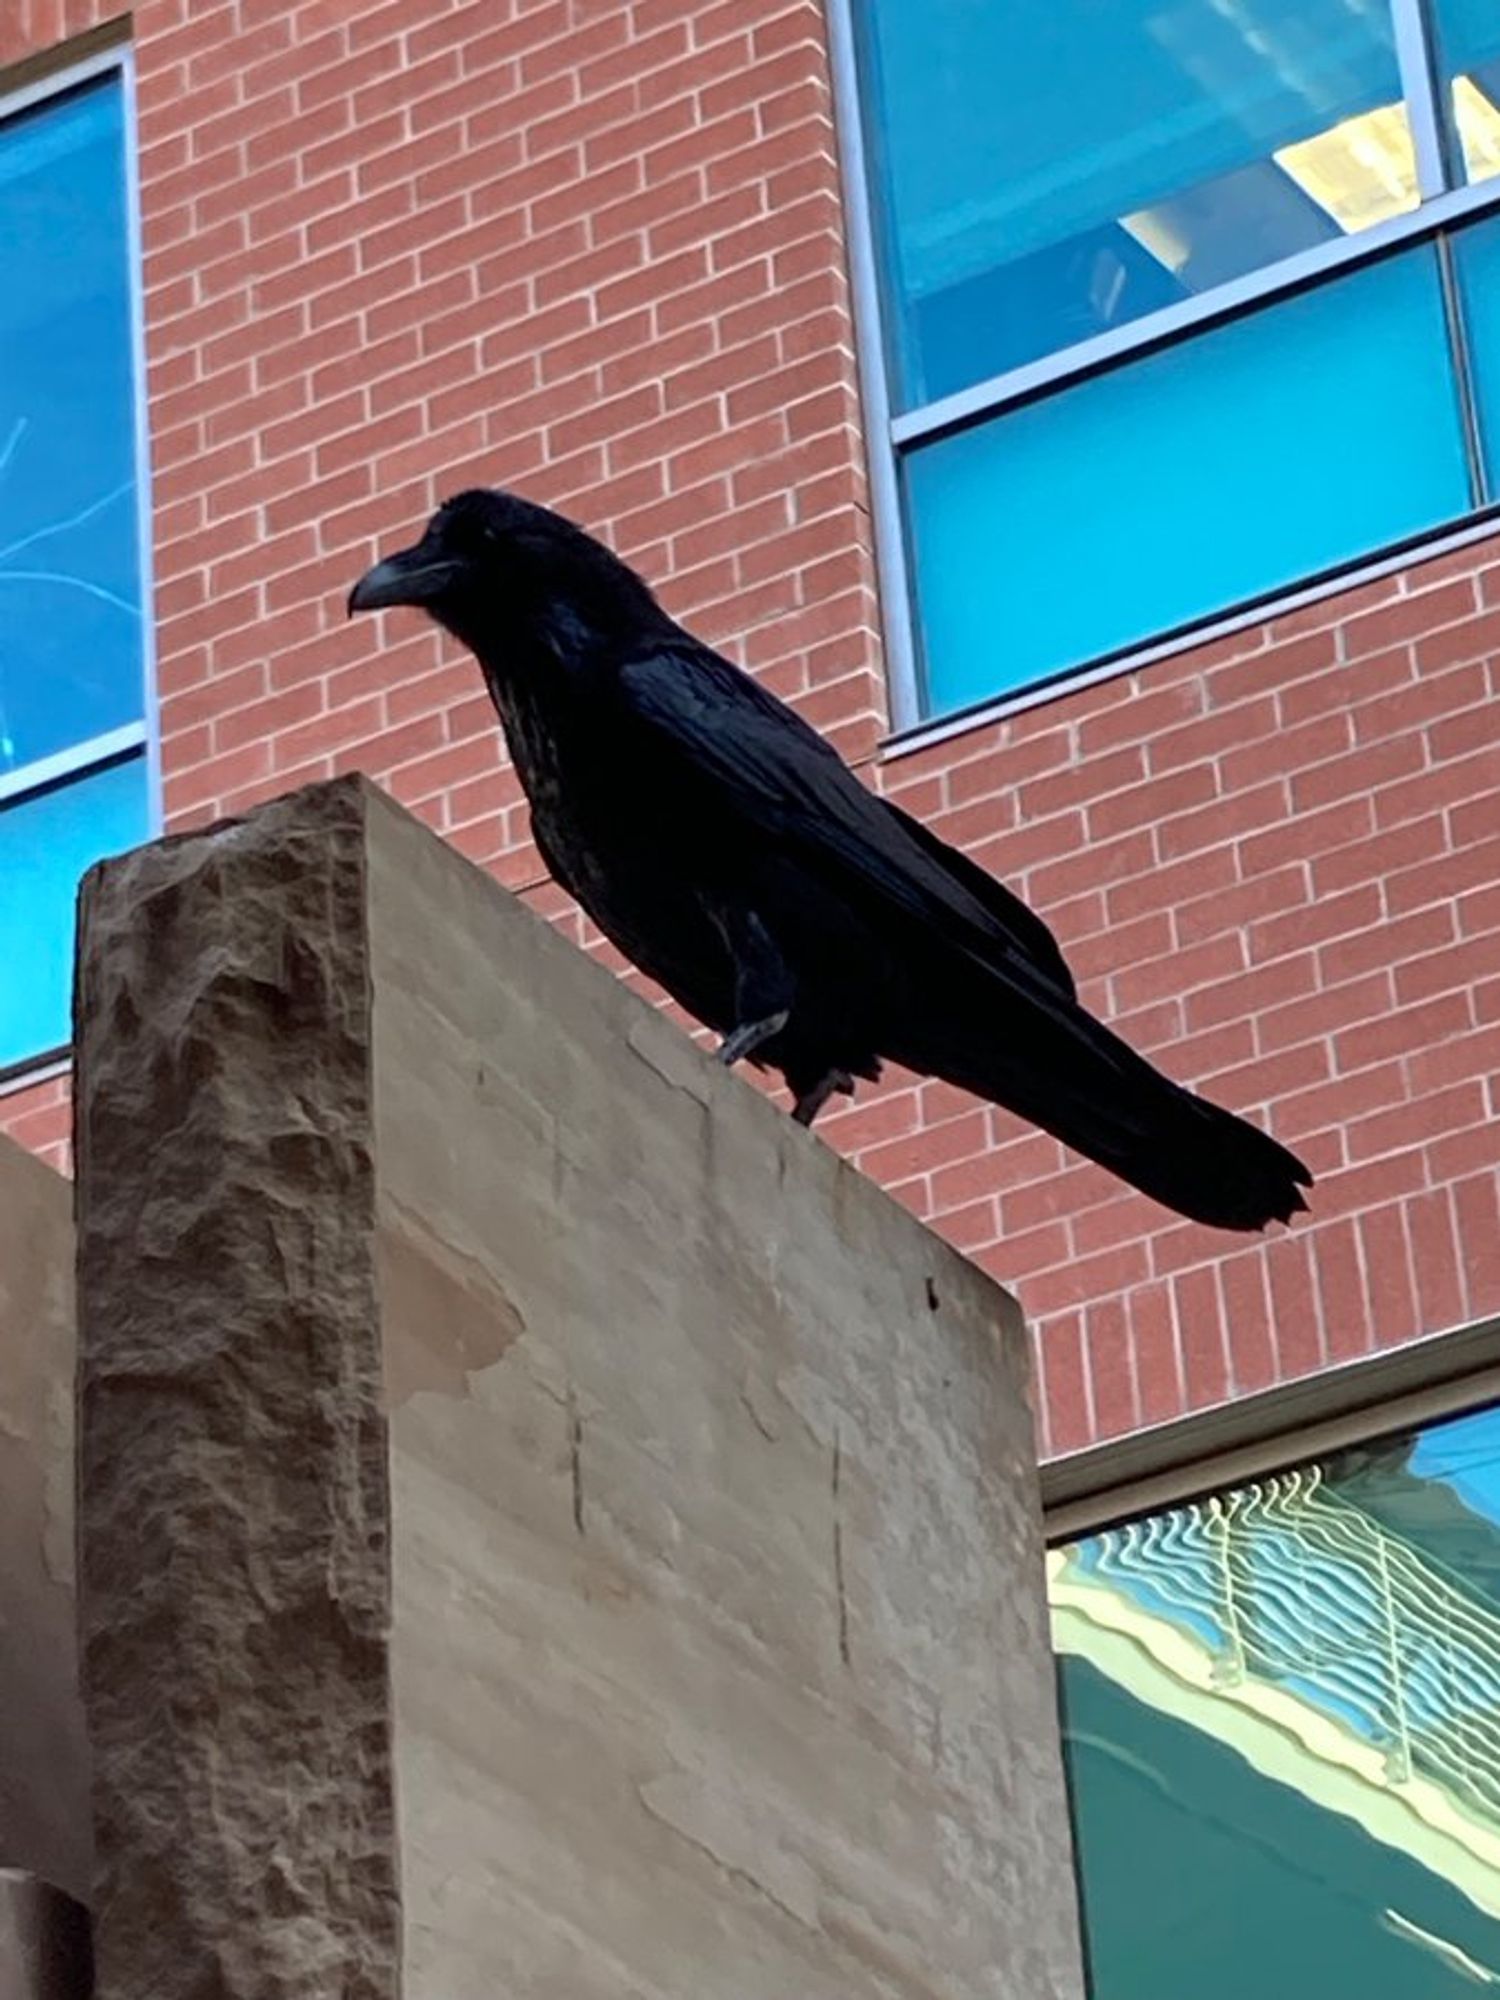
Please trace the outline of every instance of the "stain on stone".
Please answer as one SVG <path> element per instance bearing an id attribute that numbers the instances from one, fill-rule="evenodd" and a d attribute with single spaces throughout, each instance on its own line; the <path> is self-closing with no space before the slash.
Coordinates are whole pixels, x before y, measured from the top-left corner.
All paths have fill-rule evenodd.
<path id="1" fill-rule="evenodd" d="M 573 1515 L 575 1528 L 580 1537 L 585 1534 L 582 1464 L 583 1420 L 574 1389 L 570 1383 L 567 1394 L 567 1404 Z"/>
<path id="2" fill-rule="evenodd" d="M 837 1607 L 838 1650 L 841 1661 L 846 1669 L 852 1665 L 845 1573 L 841 1498 L 842 1452 L 841 1437 L 836 1430 L 832 1454 L 833 1559 Z"/>
<path id="3" fill-rule="evenodd" d="M 426 1221 L 388 1196 L 383 1200 L 378 1261 L 380 1291 L 386 1326 L 384 1346 L 387 1407 L 396 1409 L 421 1392 L 457 1396 L 467 1395 L 470 1378 L 500 1361 L 525 1330 L 523 1317 L 493 1272 L 474 1257 L 443 1241 Z"/>

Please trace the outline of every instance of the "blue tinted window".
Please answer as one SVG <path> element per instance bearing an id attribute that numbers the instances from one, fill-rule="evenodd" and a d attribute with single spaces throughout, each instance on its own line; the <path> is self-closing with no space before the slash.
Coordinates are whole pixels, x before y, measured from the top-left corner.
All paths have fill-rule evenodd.
<path id="1" fill-rule="evenodd" d="M 1500 1416 L 1492 1410 L 1366 1446 L 1070 1543 L 1052 1553 L 1049 1576 L 1082 1904 L 1094 2000 L 1301 2000 L 1306 1994 L 1376 2000 L 1463 2000 L 1500 1980 Z"/>
<path id="2" fill-rule="evenodd" d="M 113 73 L 0 122 L 0 631 L 0 773 L 9 772 L 142 718 L 143 636 L 137 529 L 136 450 L 122 80 Z"/>
<path id="3" fill-rule="evenodd" d="M 0 806 L 0 940 L 4 941 L 6 968 L 0 979 L 0 1070 L 31 1058 L 68 1041 L 76 884 L 86 868 L 101 857 L 136 845 L 150 836 L 145 757 L 138 755 Z"/>
<path id="4" fill-rule="evenodd" d="M 25 1062 L 68 1041 L 75 888 L 81 872 L 99 856 L 135 844 L 151 833 L 146 760 L 141 752 L 102 765 L 88 746 L 123 730 L 144 734 L 144 646 L 124 82 L 115 70 L 0 120 L 0 782 L 0 1071 Z"/>
<path id="5" fill-rule="evenodd" d="M 1495 0 L 1433 0 L 1433 14 L 1439 42 L 1440 70 L 1449 87 L 1453 114 L 1465 176 L 1472 184 L 1500 174 L 1500 7 Z"/>
<path id="6" fill-rule="evenodd" d="M 1469 360 L 1475 383 L 1475 399 L 1490 495 L 1500 494 L 1500 218 L 1467 228 L 1454 239 L 1454 252 L 1464 313 Z"/>
<path id="7" fill-rule="evenodd" d="M 1415 206 L 1418 188 L 1387 0 L 975 0 L 880 0 L 855 14 L 867 24 L 864 66 L 871 148 L 883 197 L 885 249 L 903 407 L 918 405 Z"/>
<path id="8" fill-rule="evenodd" d="M 1467 510 L 1470 498 L 1458 401 L 1446 360 L 1444 311 L 1435 250 L 1425 244 L 910 452 L 904 468 L 929 706 L 950 710 L 1078 666 L 1430 528 Z"/>

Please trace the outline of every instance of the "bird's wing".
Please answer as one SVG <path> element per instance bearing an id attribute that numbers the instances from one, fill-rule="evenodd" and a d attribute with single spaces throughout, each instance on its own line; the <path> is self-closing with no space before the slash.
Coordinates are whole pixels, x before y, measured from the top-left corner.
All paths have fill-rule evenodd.
<path id="1" fill-rule="evenodd" d="M 1038 970 L 1044 972 L 1069 999 L 1076 998 L 1075 980 L 1050 929 L 1036 913 L 1000 881 L 889 800 L 883 800 L 884 809 L 895 817 L 911 838 L 926 850 L 987 912 L 999 930 L 1024 949 Z"/>
<path id="2" fill-rule="evenodd" d="M 900 810 L 867 789 L 823 738 L 751 678 L 706 648 L 691 644 L 654 650 L 625 662 L 617 684 L 630 715 L 652 733 L 658 753 L 676 753 L 757 831 L 779 837 L 850 891 L 941 932 L 993 970 L 1044 982 L 1053 991 L 1071 1000 L 1075 984 L 1047 926 L 1004 886 Z"/>
<path id="3" fill-rule="evenodd" d="M 908 925 L 929 976 L 935 941 L 989 976 L 978 979 L 928 978 L 937 1004 L 912 1009 L 883 1053 L 1017 1111 L 1178 1212 L 1222 1227 L 1255 1229 L 1306 1207 L 1300 1189 L 1312 1183 L 1306 1166 L 1266 1133 L 1175 1084 L 1078 1005 L 1051 933 L 997 884 L 866 789 L 818 734 L 731 664 L 687 640 L 630 658 L 618 671 L 625 726 L 643 732 L 661 778 L 700 787 L 704 802 L 733 814 L 757 843 L 776 843 L 839 895 L 884 919 L 884 929 Z"/>

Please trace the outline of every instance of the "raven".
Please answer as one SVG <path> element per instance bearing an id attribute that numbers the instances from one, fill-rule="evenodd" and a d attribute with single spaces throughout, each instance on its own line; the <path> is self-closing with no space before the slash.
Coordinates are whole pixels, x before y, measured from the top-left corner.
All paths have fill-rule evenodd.
<path id="1" fill-rule="evenodd" d="M 534 835 L 545 865 L 625 956 L 722 1038 L 720 1059 L 779 1070 L 795 1098 L 794 1118 L 809 1125 L 830 1097 L 880 1073 L 882 1058 L 946 1080 L 1018 1113 L 1181 1215 L 1224 1228 L 1253 1230 L 1305 1208 L 1306 1166 L 1262 1131 L 1167 1079 L 1079 1005 L 1070 971 L 1048 927 L 1003 885 L 904 812 L 865 787 L 827 741 L 771 693 L 669 618 L 646 583 L 606 547 L 559 514 L 504 491 L 472 489 L 443 504 L 416 545 L 377 562 L 352 588 L 349 612 L 419 606 L 477 656 L 531 807 Z"/>

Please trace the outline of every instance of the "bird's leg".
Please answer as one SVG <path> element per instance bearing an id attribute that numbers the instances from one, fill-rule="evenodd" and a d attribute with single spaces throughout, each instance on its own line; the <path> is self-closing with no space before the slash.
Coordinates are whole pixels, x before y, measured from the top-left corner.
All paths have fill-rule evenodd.
<path id="1" fill-rule="evenodd" d="M 738 907 L 720 912 L 717 919 L 734 967 L 735 1028 L 725 1037 L 716 1054 L 727 1068 L 750 1055 L 780 1034 L 789 1022 L 794 989 L 792 976 L 772 937 L 754 910 Z"/>
<path id="2" fill-rule="evenodd" d="M 832 1095 L 837 1094 L 852 1095 L 854 1086 L 852 1078 L 847 1071 L 835 1069 L 827 1072 L 812 1087 L 798 1095 L 791 1115 L 794 1121 L 805 1127 L 811 1126 Z"/>
<path id="3" fill-rule="evenodd" d="M 721 1042 L 716 1052 L 717 1058 L 724 1066 L 731 1067 L 781 1032 L 789 1020 L 791 1010 L 783 1008 L 759 1020 L 743 1023 Z"/>

